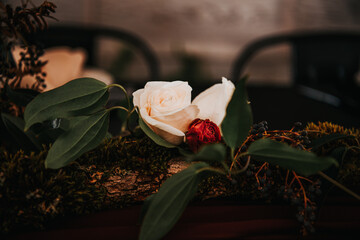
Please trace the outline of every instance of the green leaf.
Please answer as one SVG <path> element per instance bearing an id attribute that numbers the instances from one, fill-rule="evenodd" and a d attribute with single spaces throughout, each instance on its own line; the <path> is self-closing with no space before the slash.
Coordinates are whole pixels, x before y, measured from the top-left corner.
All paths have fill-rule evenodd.
<path id="1" fill-rule="evenodd" d="M 257 160 L 267 162 L 271 164 L 278 165 L 284 168 L 292 170 L 302 175 L 307 176 L 315 174 L 319 171 L 329 168 L 332 164 L 338 166 L 337 162 L 334 158 L 328 157 L 319 157 L 314 153 L 296 149 L 286 144 L 278 142 L 268 139 L 261 139 L 252 143 L 248 149 L 248 154 L 255 158 Z"/>
<path id="2" fill-rule="evenodd" d="M 41 145 L 35 136 L 35 134 L 31 131 L 26 132 L 26 133 L 23 131 L 25 123 L 24 123 L 23 119 L 5 113 L 1 113 L 1 115 L 2 121 L 7 130 L 8 134 L 10 134 L 13 140 L 13 144 L 17 145 L 19 149 L 20 148 L 26 151 L 33 151 L 42 149 Z M 8 141 L 11 139 L 5 139 Z"/>
<path id="3" fill-rule="evenodd" d="M 314 139 L 310 145 L 313 151 L 317 150 L 320 147 L 324 145 L 333 141 L 334 141 L 346 138 L 354 138 L 354 136 L 350 135 L 339 134 L 335 133 L 337 134 L 332 134 L 326 135 L 322 137 L 315 139 Z"/>
<path id="4" fill-rule="evenodd" d="M 215 144 L 210 144 L 203 146 L 197 154 L 194 154 L 187 159 L 190 161 L 203 161 L 211 163 L 214 162 L 220 162 L 224 160 L 226 155 L 226 148 L 223 144 L 219 143 Z"/>
<path id="5" fill-rule="evenodd" d="M 34 124 L 33 127 L 32 125 L 28 131 L 33 131 L 36 135 L 39 140 L 42 144 L 48 144 L 52 143 L 62 134 L 68 130 L 69 130 L 71 120 L 76 121 L 76 119 L 72 118 L 67 119 L 63 118 L 56 118 L 56 119 L 44 121 L 45 122 Z"/>
<path id="6" fill-rule="evenodd" d="M 155 193 L 151 195 L 146 198 L 143 203 L 140 214 L 139 219 L 139 221 L 140 225 L 143 220 L 150 206 L 150 203 L 151 205 L 153 199 L 155 198 L 156 194 L 157 193 Z"/>
<path id="7" fill-rule="evenodd" d="M 159 191 L 154 197 L 152 197 L 141 228 L 139 240 L 156 240 L 160 239 L 173 227 L 180 217 L 188 204 L 195 194 L 197 190 L 199 181 L 201 180 L 202 174 L 199 173 L 199 170 L 209 166 L 207 163 L 201 162 L 192 165 L 186 169 L 174 175 L 164 182 Z"/>
<path id="8" fill-rule="evenodd" d="M 138 114 L 139 116 L 139 125 L 140 127 L 147 136 L 151 139 L 157 144 L 164 147 L 171 148 L 175 148 L 176 146 L 168 142 L 162 138 L 154 132 L 153 131 L 149 126 L 145 123 L 140 114 Z"/>
<path id="9" fill-rule="evenodd" d="M 226 110 L 226 114 L 221 126 L 223 137 L 226 143 L 230 148 L 234 149 L 240 145 L 246 138 L 252 125 L 252 113 L 250 105 L 248 102 L 248 99 L 245 86 L 246 81 L 246 77 L 241 79 L 238 83 L 231 99 Z"/>
<path id="10" fill-rule="evenodd" d="M 107 133 L 109 125 L 109 111 L 103 111 L 90 116 L 86 116 L 75 118 L 77 122 L 73 121 L 69 130 L 61 135 L 54 143 L 50 149 L 47 156 L 45 160 L 45 167 L 55 169 L 60 168 L 75 160 L 79 157 L 84 153 L 89 151 L 98 146 L 103 140 Z"/>
<path id="11" fill-rule="evenodd" d="M 32 101 L 28 104 L 25 110 L 24 117 L 26 123 L 25 128 L 26 129 L 36 123 L 51 119 L 68 117 L 70 116 L 85 115 L 93 113 L 99 110 L 99 105 L 103 106 L 106 102 L 108 97 L 108 93 L 106 84 L 95 79 L 89 78 L 79 78 L 71 81 L 62 86 L 47 92 L 41 93 Z"/>

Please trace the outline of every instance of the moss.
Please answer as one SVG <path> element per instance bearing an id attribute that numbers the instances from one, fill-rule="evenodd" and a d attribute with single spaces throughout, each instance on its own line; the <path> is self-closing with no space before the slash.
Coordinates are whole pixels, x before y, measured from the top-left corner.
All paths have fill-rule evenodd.
<path id="1" fill-rule="evenodd" d="M 0 225 L 2 233 L 33 229 L 43 229 L 54 219 L 64 216 L 81 215 L 100 210 L 124 207 L 141 201 L 149 195 L 157 191 L 162 182 L 168 177 L 169 161 L 177 158 L 179 154 L 176 150 L 167 149 L 157 145 L 145 136 L 140 134 L 132 136 L 111 138 L 106 140 L 97 148 L 84 154 L 75 162 L 61 169 L 53 170 L 44 168 L 44 162 L 47 153 L 47 149 L 37 154 L 25 154 L 22 150 L 12 155 L 5 150 L 0 151 L 0 206 L 7 206 L 0 209 Z M 267 166 L 272 172 L 271 177 L 267 177 L 268 190 L 263 192 L 264 186 L 257 182 L 255 174 L 261 167 L 263 163 L 254 161 L 251 174 L 241 174 L 230 179 L 225 176 L 212 176 L 203 181 L 200 185 L 197 197 L 198 201 L 216 197 L 237 199 L 244 202 L 257 201 L 272 203 L 283 199 L 278 190 L 284 185 L 286 171 L 276 166 Z M 309 133 L 310 140 L 335 132 L 353 135 L 355 137 L 338 140 L 324 146 L 319 150 L 319 154 L 328 154 L 339 146 L 344 146 L 349 149 L 345 156 L 344 164 L 340 172 L 340 178 L 343 183 L 349 187 L 360 186 L 360 152 L 358 146 L 359 134 L 358 130 L 350 130 L 326 123 L 310 124 L 305 128 Z M 288 131 L 275 131 L 269 134 L 278 136 L 282 135 L 291 138 L 297 136 Z M 265 172 L 260 172 L 261 176 Z"/>
<path id="2" fill-rule="evenodd" d="M 47 153 L 47 149 L 37 154 L 25 154 L 22 150 L 12 155 L 6 151 L 0 151 L 0 206 L 7 206 L 0 209 L 0 224 L 2 232 L 8 232 L 20 229 L 24 230 L 36 228 L 43 229 L 50 220 L 60 216 L 80 215 L 111 207 L 124 207 L 134 200 L 127 195 L 116 198 L 109 198 L 107 190 L 103 184 L 117 169 L 131 171 L 137 171 L 145 175 L 157 176 L 167 170 L 167 161 L 175 154 L 173 152 L 158 146 L 145 136 L 139 138 L 129 137 L 119 137 L 106 140 L 101 146 L 83 155 L 75 162 L 59 170 L 45 169 L 44 164 Z"/>
<path id="3" fill-rule="evenodd" d="M 342 134 L 347 135 L 351 137 L 341 139 L 329 142 L 316 151 L 318 155 L 330 155 L 334 154 L 334 149 L 340 151 L 340 161 L 342 160 L 337 180 L 343 184 L 356 192 L 360 192 L 360 129 L 347 129 L 342 126 L 330 123 L 331 122 L 320 122 L 316 124 L 314 123 L 309 123 L 305 129 L 309 131 L 309 135 L 314 139 L 330 134 Z"/>

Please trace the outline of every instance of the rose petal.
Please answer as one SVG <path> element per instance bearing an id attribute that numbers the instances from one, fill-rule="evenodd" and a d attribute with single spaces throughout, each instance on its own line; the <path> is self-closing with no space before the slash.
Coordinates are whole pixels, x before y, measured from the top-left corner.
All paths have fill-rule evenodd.
<path id="1" fill-rule="evenodd" d="M 171 114 L 178 111 L 191 104 L 191 93 L 192 89 L 187 82 L 178 81 L 170 82 L 164 82 L 154 81 L 146 83 L 144 90 L 144 94 L 141 96 L 139 105 L 142 107 L 147 107 L 150 116 L 157 116 L 162 115 Z"/>
<path id="2" fill-rule="evenodd" d="M 198 107 L 195 105 L 189 105 L 189 106 L 175 113 L 170 114 L 156 117 L 152 117 L 155 119 L 164 123 L 172 126 L 177 128 L 178 129 L 183 132 L 187 131 L 190 124 L 196 117 L 198 115 L 199 111 Z"/>
<path id="3" fill-rule="evenodd" d="M 160 122 L 150 117 L 147 113 L 145 109 L 140 109 L 140 112 L 141 116 L 146 124 L 158 135 L 167 141 L 175 145 L 178 145 L 180 144 L 184 141 L 185 133 L 175 128 L 170 125 Z"/>
<path id="4" fill-rule="evenodd" d="M 193 100 L 192 104 L 197 105 L 200 111 L 197 117 L 201 119 L 209 119 L 213 122 L 219 126 L 224 118 L 226 113 L 226 109 L 229 102 L 235 89 L 234 84 L 230 81 L 223 77 L 222 79 L 222 83 L 216 84 L 202 92 Z"/>
<path id="5" fill-rule="evenodd" d="M 140 89 L 138 90 L 134 92 L 133 92 L 132 96 L 133 94 L 133 102 L 134 106 L 140 107 L 140 98 L 142 94 L 143 94 L 145 90 L 144 89 Z"/>

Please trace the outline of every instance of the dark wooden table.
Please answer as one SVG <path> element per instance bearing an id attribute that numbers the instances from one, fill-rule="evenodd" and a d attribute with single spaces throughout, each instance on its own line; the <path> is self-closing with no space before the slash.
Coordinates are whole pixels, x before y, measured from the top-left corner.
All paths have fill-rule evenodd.
<path id="1" fill-rule="evenodd" d="M 271 205 L 239 202 L 231 200 L 208 200 L 204 202 L 194 202 L 187 208 L 179 221 L 164 239 L 179 240 L 187 239 L 202 240 L 259 239 L 299 239 L 299 224 L 296 220 L 295 213 L 295 208 L 289 205 Z M 120 239 L 125 240 L 138 238 L 140 228 L 139 217 L 141 206 L 133 206 L 123 209 L 105 211 L 86 216 L 75 217 L 62 220 L 52 224 L 48 230 L 12 235 L 7 239 L 12 240 L 49 239 L 53 240 L 90 239 Z M 315 226 L 316 232 L 303 239 L 359 239 L 360 235 L 358 230 L 360 226 L 360 204 L 349 197 L 333 197 L 328 199 L 320 209 L 317 222 Z"/>

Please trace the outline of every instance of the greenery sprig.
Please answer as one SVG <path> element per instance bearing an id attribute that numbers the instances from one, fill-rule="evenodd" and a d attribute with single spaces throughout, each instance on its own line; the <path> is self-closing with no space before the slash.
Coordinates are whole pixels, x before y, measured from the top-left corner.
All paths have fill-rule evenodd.
<path id="1" fill-rule="evenodd" d="M 25 110 L 24 117 L 25 123 L 24 130 L 27 131 L 36 124 L 57 119 L 63 122 L 67 122 L 68 127 L 64 129 L 64 132 L 57 137 L 49 151 L 45 163 L 45 167 L 55 169 L 60 168 L 75 160 L 86 152 L 91 150 L 99 145 L 103 140 L 107 134 L 109 126 L 109 119 L 110 111 L 114 109 L 121 109 L 128 112 L 128 118 L 134 110 L 120 106 L 117 106 L 107 109 L 105 107 L 109 97 L 108 89 L 111 87 L 118 87 L 124 90 L 121 85 L 108 85 L 95 79 L 89 78 L 81 78 L 72 81 L 56 89 L 40 94 L 29 103 Z M 128 107 L 130 107 L 130 101 L 128 98 Z"/>

